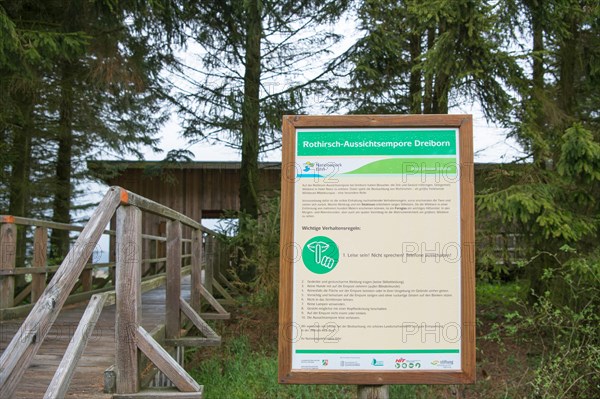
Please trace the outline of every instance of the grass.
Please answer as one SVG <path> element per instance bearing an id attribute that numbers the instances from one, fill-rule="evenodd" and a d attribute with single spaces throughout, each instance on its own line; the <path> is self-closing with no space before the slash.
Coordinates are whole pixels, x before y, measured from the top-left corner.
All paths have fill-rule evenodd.
<path id="1" fill-rule="evenodd" d="M 300 398 L 313 399 L 317 398 L 338 399 L 356 398 L 356 386 L 350 385 L 280 385 L 277 381 L 277 358 L 264 352 L 257 352 L 253 350 L 247 336 L 241 336 L 232 339 L 221 348 L 220 355 L 203 361 L 192 372 L 192 376 L 198 381 L 204 385 L 205 399 L 246 399 L 250 398 L 265 399 L 295 399 Z M 390 397 L 407 399 L 427 397 L 418 395 L 419 386 L 392 386 L 390 392 Z"/>
<path id="2" fill-rule="evenodd" d="M 352 399 L 357 397 L 355 385 L 284 385 L 277 382 L 277 312 L 271 307 L 266 307 L 247 299 L 231 311 L 233 316 L 231 321 L 217 322 L 214 326 L 223 339 L 221 347 L 196 350 L 189 353 L 189 362 L 192 366 L 191 374 L 199 383 L 204 385 L 204 398 L 209 399 L 282 399 L 292 398 L 321 399 Z M 518 283 L 486 284 L 477 285 L 477 314 L 479 322 L 477 348 L 477 384 L 468 386 L 444 385 L 400 385 L 390 386 L 390 399 L 467 398 L 471 399 L 518 398 L 528 397 L 528 381 L 531 377 L 527 363 L 531 361 L 529 348 L 503 336 L 496 340 L 488 338 L 491 325 L 503 322 L 507 313 L 514 307 L 513 298 L 523 297 L 526 289 Z"/>

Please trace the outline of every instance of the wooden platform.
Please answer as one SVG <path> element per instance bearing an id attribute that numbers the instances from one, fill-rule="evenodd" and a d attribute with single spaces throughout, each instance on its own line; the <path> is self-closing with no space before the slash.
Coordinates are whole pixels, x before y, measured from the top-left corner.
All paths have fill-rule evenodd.
<path id="1" fill-rule="evenodd" d="M 111 398 L 112 394 L 103 394 L 104 372 L 107 368 L 115 363 L 115 305 L 104 307 L 93 334 L 79 363 L 66 398 Z M 72 337 L 87 303 L 65 307 L 54 324 L 37 355 L 21 380 L 15 397 L 26 399 L 42 398 L 49 384 L 69 342 Z M 156 325 L 164 323 L 165 313 L 165 287 L 163 286 L 142 295 L 142 325 L 147 331 L 151 331 Z M 4 349 L 18 329 L 22 320 L 0 321 L 0 351 Z M 189 301 L 190 291 L 190 277 L 186 276 L 182 280 L 181 291 L 184 298 Z"/>

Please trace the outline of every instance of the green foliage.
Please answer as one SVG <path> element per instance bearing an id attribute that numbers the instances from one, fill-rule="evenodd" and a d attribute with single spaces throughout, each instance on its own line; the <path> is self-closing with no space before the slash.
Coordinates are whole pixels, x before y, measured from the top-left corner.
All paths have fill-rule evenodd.
<path id="1" fill-rule="evenodd" d="M 239 254 L 239 261 L 238 270 L 253 268 L 255 277 L 250 283 L 253 293 L 252 300 L 256 303 L 266 306 L 276 306 L 278 299 L 279 280 L 280 228 L 280 196 L 276 195 L 272 198 L 263 198 L 258 220 L 244 213 L 227 215 L 231 218 L 237 217 L 240 222 L 229 224 L 225 229 L 223 237 L 231 253 Z M 244 231 L 238 227 L 243 223 L 247 226 Z"/>
<path id="2" fill-rule="evenodd" d="M 573 179 L 580 183 L 591 183 L 595 181 L 600 181 L 600 144 L 594 141 L 593 134 L 579 123 L 575 123 L 571 128 L 567 129 L 562 138 L 563 142 L 561 149 L 561 154 L 557 165 L 558 171 L 562 176 Z"/>
<path id="3" fill-rule="evenodd" d="M 348 398 L 356 388 L 351 386 L 321 385 L 279 385 L 277 375 L 277 357 L 263 353 L 252 351 L 246 337 L 238 337 L 224 344 L 219 355 L 203 361 L 191 373 L 196 380 L 205 385 L 205 398 L 210 399 L 230 398 L 235 399 L 260 398 L 275 398 L 279 399 L 288 398 Z"/>
<path id="4" fill-rule="evenodd" d="M 247 399 L 251 398 L 270 399 L 344 399 L 356 397 L 356 385 L 278 385 L 277 370 L 277 357 L 260 351 L 253 351 L 247 337 L 242 336 L 224 343 L 218 353 L 206 360 L 202 360 L 196 368 L 191 371 L 192 377 L 205 386 L 204 397 L 208 399 Z M 391 386 L 390 391 L 390 398 L 423 399 L 430 397 L 425 390 L 417 386 Z"/>
<path id="5" fill-rule="evenodd" d="M 600 144 L 594 141 L 592 133 L 577 123 L 563 134 L 561 150 L 558 159 L 557 171 L 540 169 L 533 166 L 524 166 L 521 181 L 502 190 L 482 194 L 477 197 L 477 206 L 482 211 L 497 215 L 500 223 L 520 226 L 529 241 L 536 248 L 558 248 L 557 243 L 565 242 L 574 244 L 585 238 L 593 237 L 598 229 L 598 204 L 593 193 L 597 192 L 599 188 L 597 183 L 600 176 Z"/>
<path id="6" fill-rule="evenodd" d="M 537 302 L 532 306 L 520 301 L 522 310 L 507 314 L 504 330 L 523 337 L 527 337 L 529 344 L 540 351 L 540 358 L 531 383 L 534 396 L 541 398 L 597 398 L 600 394 L 600 251 L 596 251 L 588 256 L 581 256 L 574 253 L 570 247 L 563 247 L 563 251 L 570 253 L 570 258 L 563 262 L 558 261 L 560 254 L 553 254 L 554 265 L 545 269 L 542 278 L 548 281 L 549 289 L 537 298 Z"/>
<path id="7" fill-rule="evenodd" d="M 517 87 L 523 74 L 514 55 L 507 51 L 509 24 L 503 17 L 504 8 L 491 6 L 488 1 L 441 1 L 437 0 L 415 1 L 371 0 L 360 2 L 358 10 L 359 27 L 363 35 L 354 46 L 346 64 L 350 77 L 348 85 L 334 91 L 339 95 L 336 105 L 345 105 L 354 113 L 447 113 L 453 99 L 461 96 L 461 101 L 477 100 L 486 116 L 492 120 L 505 120 L 510 112 L 513 100 L 507 89 Z"/>

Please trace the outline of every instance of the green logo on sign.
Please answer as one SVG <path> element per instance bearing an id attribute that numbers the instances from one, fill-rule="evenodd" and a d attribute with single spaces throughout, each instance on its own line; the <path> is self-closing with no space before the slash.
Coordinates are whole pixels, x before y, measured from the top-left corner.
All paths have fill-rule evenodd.
<path id="1" fill-rule="evenodd" d="M 329 272 L 335 268 L 339 260 L 339 251 L 335 242 L 329 238 L 324 236 L 317 236 L 310 239 L 305 245 L 302 252 L 302 258 L 305 266 L 312 272 L 318 274 L 324 274 Z"/>

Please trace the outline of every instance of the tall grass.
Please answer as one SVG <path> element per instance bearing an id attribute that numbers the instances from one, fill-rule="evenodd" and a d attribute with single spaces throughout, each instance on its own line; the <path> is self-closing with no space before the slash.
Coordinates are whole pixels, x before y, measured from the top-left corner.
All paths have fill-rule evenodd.
<path id="1" fill-rule="evenodd" d="M 277 355 L 269 355 L 264 352 L 253 351 L 247 337 L 241 336 L 231 340 L 220 348 L 220 353 L 200 362 L 198 366 L 190 372 L 199 383 L 204 385 L 204 398 L 209 399 L 342 399 L 356 398 L 357 387 L 353 385 L 284 385 L 278 384 L 277 373 Z M 392 386 L 390 390 L 390 398 L 407 399 L 426 398 L 430 397 L 422 389 L 426 387 L 408 386 Z"/>

